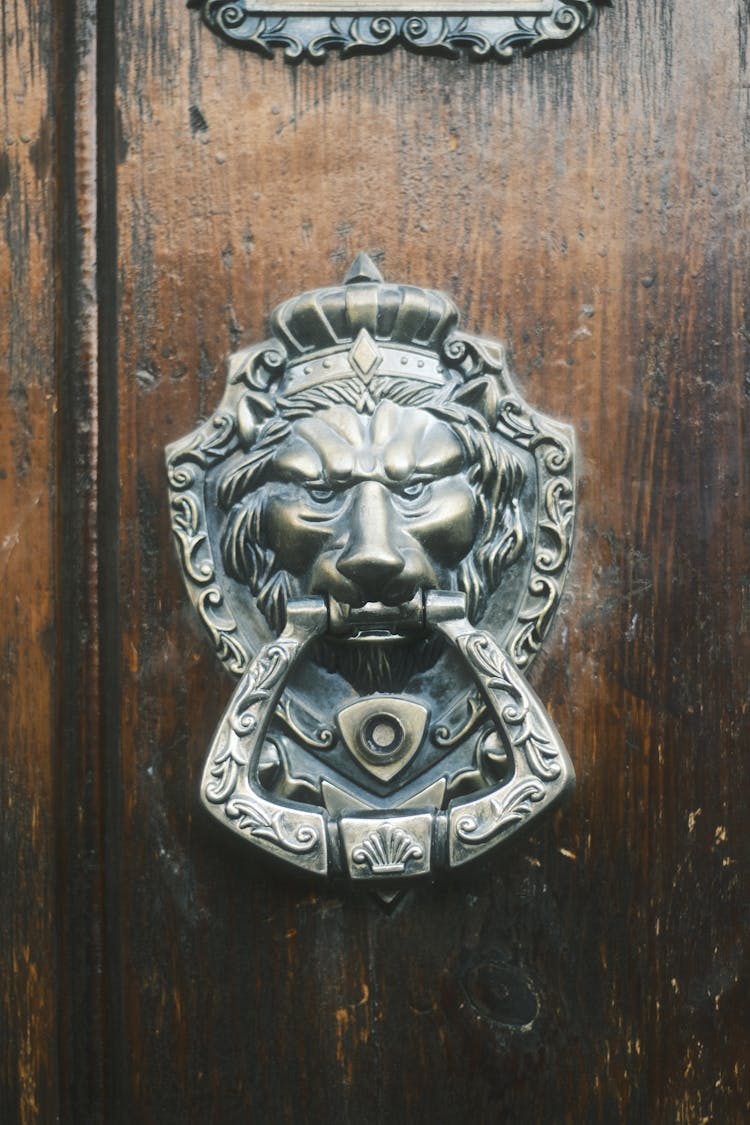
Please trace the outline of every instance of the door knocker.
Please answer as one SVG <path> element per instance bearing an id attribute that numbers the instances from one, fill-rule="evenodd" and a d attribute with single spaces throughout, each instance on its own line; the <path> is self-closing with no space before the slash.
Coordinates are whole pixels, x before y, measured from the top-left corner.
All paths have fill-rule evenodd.
<path id="1" fill-rule="evenodd" d="M 220 407 L 201 427 L 167 449 L 172 524 L 187 589 L 224 663 L 239 680 L 211 744 L 200 790 L 207 810 L 240 837 L 310 874 L 368 881 L 387 894 L 387 885 L 460 867 L 504 842 L 559 802 L 575 782 L 563 741 L 524 676 L 549 628 L 561 595 L 574 529 L 573 431 L 527 406 L 512 384 L 500 344 L 459 331 L 457 306 L 442 293 L 384 281 L 369 257 L 360 254 L 341 286 L 307 292 L 283 303 L 271 316 L 272 339 L 231 356 L 227 388 Z"/>

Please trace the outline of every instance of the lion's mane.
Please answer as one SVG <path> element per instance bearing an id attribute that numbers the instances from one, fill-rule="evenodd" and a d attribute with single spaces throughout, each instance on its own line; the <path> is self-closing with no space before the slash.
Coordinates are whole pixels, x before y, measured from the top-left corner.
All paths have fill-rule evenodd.
<path id="1" fill-rule="evenodd" d="M 418 406 L 450 425 L 464 447 L 470 485 L 474 488 L 480 511 L 480 531 L 472 551 L 462 560 L 455 574 L 454 588 L 466 594 L 468 619 L 476 624 L 485 610 L 488 598 L 499 585 L 503 571 L 519 556 L 526 541 L 520 503 L 526 473 L 519 459 L 500 440 L 481 413 L 463 403 L 449 400 L 435 404 L 421 387 L 417 392 L 404 381 L 393 378 L 377 381 L 367 390 L 356 380 L 316 389 L 311 393 L 277 400 L 277 413 L 260 428 L 251 450 L 228 466 L 218 485 L 219 506 L 227 513 L 220 542 L 226 573 L 249 588 L 273 631 L 278 632 L 283 628 L 287 600 L 302 594 L 298 579 L 286 570 L 276 568 L 275 554 L 268 546 L 264 527 L 268 492 L 263 486 L 272 479 L 275 453 L 291 431 L 291 422 L 339 402 L 363 406 L 370 411 L 385 397 L 405 405 Z M 317 657 L 327 669 L 340 672 L 362 690 L 398 690 L 415 671 L 431 666 L 441 649 L 435 637 L 420 645 L 388 646 L 374 644 L 347 650 L 346 661 L 340 659 L 340 646 L 318 644 Z"/>

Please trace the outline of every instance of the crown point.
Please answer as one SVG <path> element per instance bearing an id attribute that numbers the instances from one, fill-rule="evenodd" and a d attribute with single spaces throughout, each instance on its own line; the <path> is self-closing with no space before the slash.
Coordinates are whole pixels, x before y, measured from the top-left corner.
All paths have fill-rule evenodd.
<path id="1" fill-rule="evenodd" d="M 366 282 L 370 282 L 383 283 L 383 277 L 375 264 L 367 253 L 361 252 L 357 256 L 352 263 L 344 278 L 344 285 L 348 285 Z"/>

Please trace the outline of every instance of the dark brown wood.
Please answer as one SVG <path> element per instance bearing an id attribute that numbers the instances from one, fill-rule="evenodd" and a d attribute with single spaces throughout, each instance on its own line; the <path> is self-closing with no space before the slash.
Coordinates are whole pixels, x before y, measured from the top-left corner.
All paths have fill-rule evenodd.
<path id="1" fill-rule="evenodd" d="M 0 1120 L 27 1123 L 55 1120 L 58 1111 L 56 1009 L 59 978 L 55 944 L 55 801 L 52 739 L 55 707 L 55 661 L 53 531 L 54 487 L 53 437 L 55 398 L 52 324 L 54 303 L 54 181 L 52 175 L 51 55 L 49 18 L 22 3 L 3 10 L 4 53 L 0 63 L 2 132 L 0 136 L 0 303 L 0 614 L 3 624 L 0 706 L 5 734 L 0 759 L 0 800 L 3 848 L 0 915 Z"/>
<path id="2" fill-rule="evenodd" d="M 103 762 L 100 746 L 102 723 L 99 505 L 100 501 L 99 458 L 101 406 L 98 383 L 98 325 L 101 302 L 97 265 L 97 135 L 93 126 L 97 110 L 95 6 L 84 1 L 79 4 L 57 4 L 53 50 L 56 103 L 55 169 L 57 190 L 56 291 L 56 383 L 58 398 L 56 418 L 56 665 L 57 723 L 55 747 L 57 834 L 58 1020 L 58 1052 L 60 1071 L 60 1117 L 67 1121 L 91 1115 L 103 1099 L 104 988 L 106 965 L 104 950 Z"/>
<path id="3" fill-rule="evenodd" d="M 57 159 L 58 217 L 91 207 L 94 226 L 77 243 L 53 242 L 48 221 L 55 187 L 28 143 L 6 147 L 13 175 L 3 204 L 13 369 L 0 416 L 8 447 L 8 521 L 31 521 L 5 555 L 7 752 L 1 763 L 12 877 L 3 884 L 2 934 L 12 970 L 2 987 L 10 1033 L 3 1121 L 51 1122 L 58 1108 L 57 1053 L 64 1063 L 62 1120 L 74 1122 L 396 1122 L 645 1125 L 743 1125 L 750 1117 L 748 966 L 748 421 L 750 334 L 747 306 L 750 90 L 746 5 L 633 1 L 603 12 L 599 28 L 570 48 L 504 67 L 393 54 L 294 67 L 226 47 L 179 5 L 101 5 L 95 49 L 94 134 L 78 98 L 91 57 L 78 42 L 70 87 L 58 91 L 81 144 L 72 167 Z M 277 874 L 208 822 L 197 801 L 201 762 L 231 687 L 184 596 L 169 534 L 162 449 L 219 401 L 227 352 L 263 336 L 267 311 L 303 286 L 336 282 L 360 248 L 376 256 L 387 277 L 445 288 L 459 300 L 467 327 L 507 339 L 526 399 L 576 425 L 581 452 L 580 519 L 571 581 L 559 619 L 530 677 L 570 748 L 580 779 L 572 804 L 518 847 L 451 883 L 415 890 L 389 917 L 369 897 L 338 897 Z M 65 263 L 82 311 L 87 247 L 96 249 L 96 348 L 78 360 L 87 394 L 66 379 L 59 337 L 56 386 L 52 384 L 51 285 L 39 284 Z M 33 19 L 22 50 L 6 53 L 7 106 L 36 139 L 47 108 L 49 41 Z M 51 415 L 57 390 L 69 425 L 97 423 L 90 441 L 58 431 L 57 479 L 69 501 L 53 531 Z M 59 701 L 57 741 L 51 746 L 54 652 L 58 687 L 79 677 L 80 725 L 70 734 L 75 703 Z M 64 543 L 76 560 L 55 558 L 75 584 L 52 604 L 53 544 Z M 37 109 L 12 104 L 14 84 L 30 73 Z M 89 633 L 71 648 L 52 629 L 71 628 L 80 610 Z M 87 321 L 78 319 L 62 342 L 80 350 Z M 79 490 L 85 466 L 97 468 L 94 500 Z M 95 184 L 80 179 L 88 151 L 98 172 Z M 58 797 L 52 754 L 65 751 Z"/>

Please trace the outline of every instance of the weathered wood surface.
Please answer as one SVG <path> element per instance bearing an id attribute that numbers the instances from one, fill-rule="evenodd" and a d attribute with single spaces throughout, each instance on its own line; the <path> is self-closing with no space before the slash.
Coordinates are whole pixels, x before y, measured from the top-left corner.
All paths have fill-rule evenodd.
<path id="1" fill-rule="evenodd" d="M 394 54 L 296 67 L 243 54 L 215 40 L 181 4 L 120 5 L 100 29 L 98 190 L 98 570 L 85 545 L 78 548 L 79 595 L 92 582 L 100 597 L 89 617 L 102 651 L 76 648 L 81 675 L 96 657 L 95 730 L 56 744 L 78 754 L 59 799 L 50 789 L 50 659 L 25 641 L 23 668 L 6 677 L 12 749 L 2 762 L 15 809 L 12 880 L 2 890 L 17 922 L 11 936 L 40 969 L 18 966 L 9 1012 L 14 1043 L 34 1043 L 23 1103 L 17 1072 L 7 1096 L 23 1121 L 54 1121 L 53 935 L 64 983 L 57 1038 L 74 1072 L 63 1077 L 63 1120 L 117 1122 L 486 1122 L 655 1125 L 743 1124 L 750 1118 L 747 870 L 748 382 L 750 334 L 747 306 L 750 81 L 745 0 L 718 4 L 633 1 L 604 12 L 599 28 L 570 48 L 505 67 Z M 360 248 L 378 257 L 387 276 L 448 289 L 459 299 L 467 327 L 506 338 L 527 399 L 577 426 L 582 464 L 579 530 L 569 594 L 531 678 L 569 746 L 580 780 L 573 803 L 520 846 L 452 884 L 417 890 L 388 918 L 367 898 L 338 898 L 276 874 L 208 822 L 196 795 L 203 756 L 231 686 L 187 605 L 169 537 L 162 448 L 210 410 L 221 394 L 227 351 L 262 337 L 267 311 L 303 286 L 335 282 Z M 11 555 L 20 594 L 50 621 L 50 402 L 36 389 L 34 471 L 41 498 L 23 554 Z M 30 171 L 32 288 L 51 264 L 45 189 Z M 19 378 L 52 394 L 49 365 L 26 353 Z M 50 357 L 51 342 L 25 305 L 20 335 Z M 101 884 L 75 882 L 74 855 L 98 856 Z M 54 849 L 75 826 L 52 899 Z M 60 436 L 57 461 L 69 494 L 76 479 Z M 31 484 L 18 475 L 10 512 L 22 512 Z M 3 427 L 19 424 L 12 388 L 3 405 Z M 75 527 L 91 529 L 91 509 L 81 494 Z M 67 386 L 69 417 L 91 411 Z M 7 617 L 12 635 L 28 637 L 28 621 Z M 56 620 L 74 620 L 62 589 Z M 45 1004 L 18 989 L 33 978 Z M 37 841 L 24 836 L 38 803 Z M 82 797 L 71 781 L 88 762 Z M 24 885 L 24 854 L 39 858 Z"/>
<path id="2" fill-rule="evenodd" d="M 0 668 L 0 709 L 4 734 L 0 756 L 0 818 L 3 850 L 0 879 L 0 1120 L 27 1123 L 55 1120 L 58 1106 L 56 1011 L 58 983 L 55 938 L 55 797 L 52 740 L 55 719 L 54 676 L 55 655 L 53 538 L 54 482 L 53 431 L 55 403 L 54 354 L 54 235 L 55 185 L 52 173 L 51 61 L 49 20 L 34 11 L 35 5 L 20 3 L 3 10 L 4 53 L 0 62 L 2 131 L 0 135 L 0 489 L 0 619 L 2 623 L 2 662 Z"/>

